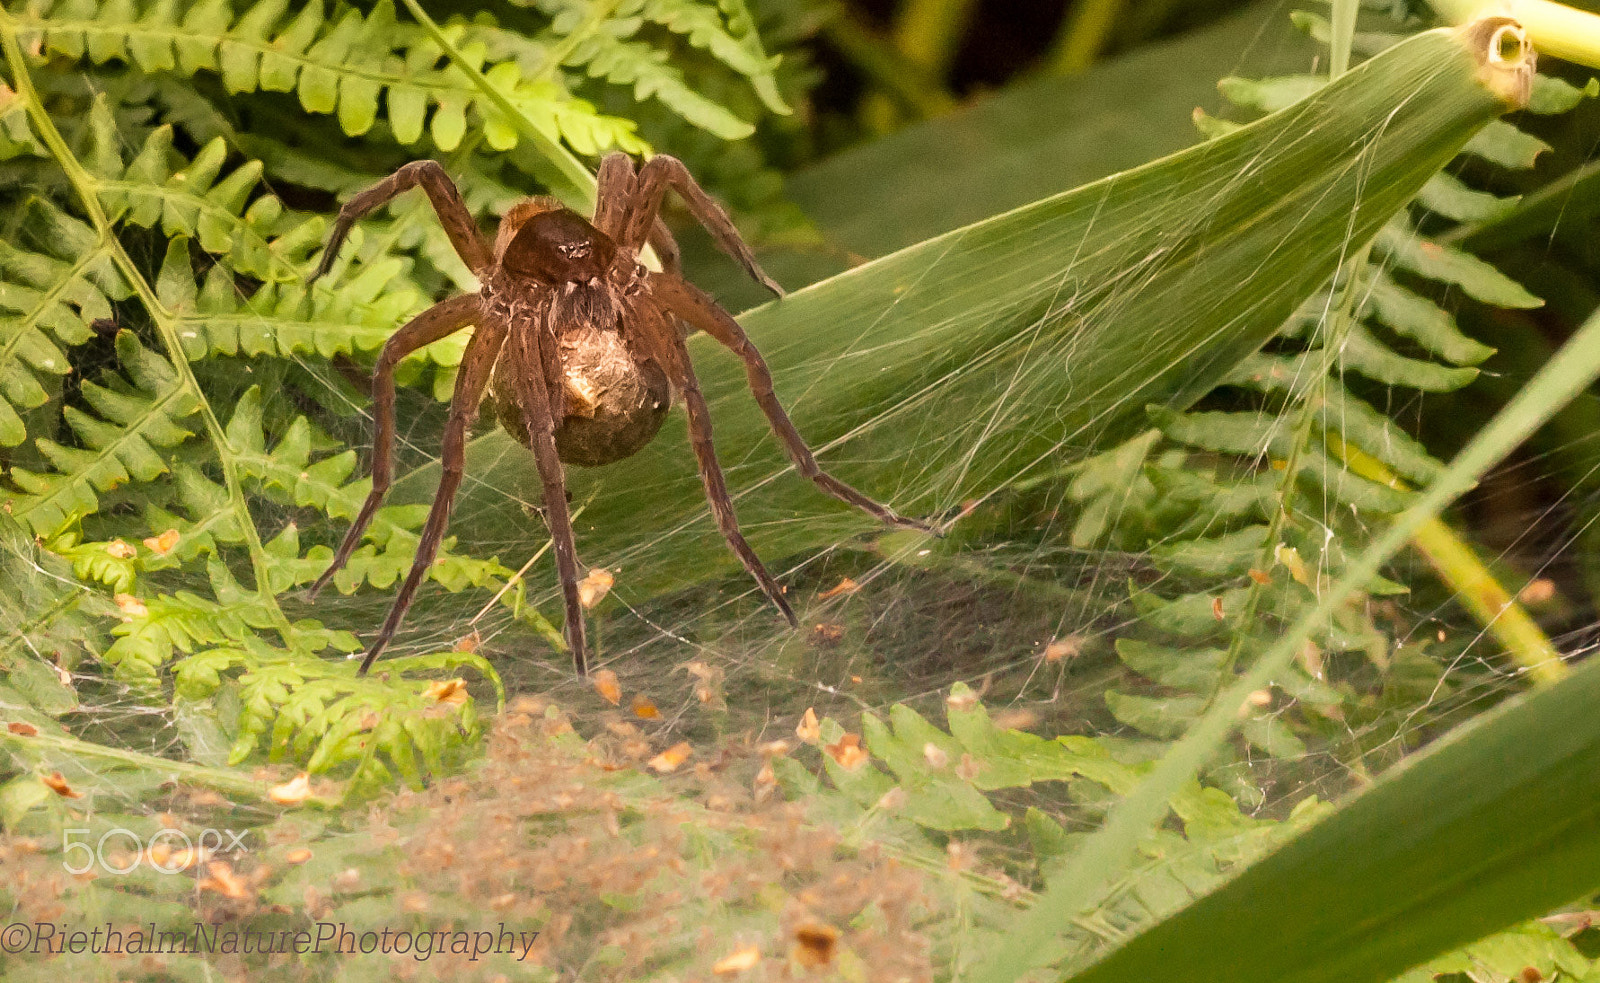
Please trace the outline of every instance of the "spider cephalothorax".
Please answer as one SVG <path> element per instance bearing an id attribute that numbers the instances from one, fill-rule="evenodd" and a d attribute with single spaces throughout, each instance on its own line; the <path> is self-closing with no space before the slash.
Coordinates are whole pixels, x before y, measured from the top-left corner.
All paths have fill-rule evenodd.
<path id="1" fill-rule="evenodd" d="M 708 296 L 678 275 L 677 249 L 656 216 L 668 187 L 677 192 L 722 248 L 779 297 L 783 291 L 763 272 L 721 208 L 702 191 L 678 160 L 658 155 L 636 171 L 630 157 L 614 152 L 601 165 L 593 222 L 544 197 L 516 204 L 504 217 L 492 247 L 481 238 L 454 185 L 435 161 L 414 162 L 345 203 L 313 280 L 328 271 L 349 228 L 363 215 L 411 187 L 422 185 L 456 251 L 481 282 L 480 292 L 442 301 L 399 329 L 382 350 L 373 376 L 376 428 L 371 493 L 312 594 L 324 587 L 353 553 L 392 480 L 395 366 L 406 355 L 453 332 L 476 326 L 459 369 L 443 440 L 441 479 L 412 568 L 360 669 L 365 673 L 391 639 L 436 555 L 464 467 L 466 435 L 489 391 L 497 420 L 535 454 L 566 612 L 565 633 L 579 673 L 585 672 L 585 634 L 578 592 L 578 567 L 561 463 L 598 466 L 629 457 L 654 438 L 676 394 L 687 410 L 691 440 L 713 515 L 728 544 L 768 597 L 793 624 L 797 621 L 780 588 L 742 537 L 712 444 L 709 415 L 685 346 L 679 320 L 724 344 L 744 361 L 754 397 L 799 470 L 825 492 L 887 522 L 927 530 L 928 525 L 902 517 L 821 470 L 774 395 L 767 365 L 736 322 Z M 662 259 L 663 271 L 650 273 L 637 259 L 648 242 Z"/>

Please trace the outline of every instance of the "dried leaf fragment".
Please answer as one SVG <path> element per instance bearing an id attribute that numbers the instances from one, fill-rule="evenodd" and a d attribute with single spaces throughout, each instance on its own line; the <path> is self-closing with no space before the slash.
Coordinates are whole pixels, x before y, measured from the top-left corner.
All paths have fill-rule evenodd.
<path id="1" fill-rule="evenodd" d="M 82 794 L 71 787 L 60 771 L 54 771 L 48 775 L 42 776 L 41 780 L 44 785 L 61 797 L 74 799 L 82 798 Z"/>
<path id="2" fill-rule="evenodd" d="M 308 772 L 302 772 L 288 782 L 271 787 L 268 791 L 268 797 L 272 802 L 282 805 L 298 805 L 311 796 L 311 790 Z"/>
<path id="3" fill-rule="evenodd" d="M 251 893 L 245 881 L 234 873 L 230 865 L 223 861 L 210 861 L 207 866 L 209 876 L 198 880 L 196 887 L 198 891 L 213 891 L 231 899 L 240 900 L 250 897 Z"/>
<path id="4" fill-rule="evenodd" d="M 1531 606 L 1539 606 L 1547 603 L 1555 598 L 1557 591 L 1554 581 L 1548 578 L 1536 578 L 1528 582 L 1518 594 L 1518 599 L 1521 603 Z"/>
<path id="5" fill-rule="evenodd" d="M 845 636 L 846 630 L 844 626 L 836 623 L 818 623 L 813 627 L 812 638 L 813 643 L 822 647 L 831 647 L 839 644 Z"/>
<path id="6" fill-rule="evenodd" d="M 655 756 L 647 763 L 647 767 L 659 773 L 668 773 L 674 771 L 686 761 L 694 752 L 689 742 L 685 741 L 676 744 Z"/>
<path id="7" fill-rule="evenodd" d="M 146 538 L 142 541 L 149 549 L 161 556 L 166 556 L 177 546 L 180 540 L 180 532 L 174 528 L 170 528 L 155 537 Z"/>
<path id="8" fill-rule="evenodd" d="M 837 743 L 825 746 L 824 751 L 846 770 L 854 770 L 862 766 L 868 759 L 868 753 L 860 747 L 860 734 L 845 733 Z"/>
<path id="9" fill-rule="evenodd" d="M 714 668 L 703 662 L 691 661 L 681 666 L 697 679 L 694 689 L 697 700 L 702 703 L 713 703 L 721 698 L 723 677 L 723 671 L 719 668 Z"/>
<path id="10" fill-rule="evenodd" d="M 820 723 L 813 708 L 808 707 L 796 729 L 795 733 L 800 740 L 808 744 L 816 744 L 820 739 Z"/>
<path id="11" fill-rule="evenodd" d="M 600 670 L 592 675 L 592 684 L 597 693 L 613 706 L 620 705 L 621 689 L 619 681 L 615 673 L 610 670 Z"/>
<path id="12" fill-rule="evenodd" d="M 803 923 L 794 930 L 795 944 L 793 950 L 793 959 L 802 966 L 808 968 L 818 968 L 827 966 L 832 962 L 840 932 L 833 926 L 821 923 Z"/>
<path id="13" fill-rule="evenodd" d="M 429 684 L 424 693 L 424 697 L 436 703 L 445 703 L 460 704 L 465 702 L 468 696 L 464 679 L 458 677 L 448 680 L 435 681 Z"/>
<path id="14" fill-rule="evenodd" d="M 1046 645 L 1043 655 L 1045 663 L 1053 664 L 1076 657 L 1081 653 L 1084 642 L 1082 635 L 1072 634 L 1061 638 L 1052 640 Z"/>
<path id="15" fill-rule="evenodd" d="M 818 599 L 824 600 L 839 596 L 844 596 L 853 594 L 859 590 L 860 586 L 851 578 L 845 577 L 834 587 L 818 595 Z"/>
<path id="16" fill-rule="evenodd" d="M 113 600 L 123 613 L 122 620 L 131 621 L 148 615 L 148 610 L 142 601 L 135 596 L 123 593 L 114 594 Z"/>
<path id="17" fill-rule="evenodd" d="M 759 947 L 752 944 L 736 950 L 715 963 L 712 968 L 713 973 L 717 975 L 734 975 L 752 969 L 760 962 L 761 956 Z"/>
<path id="18" fill-rule="evenodd" d="M 614 585 L 616 579 L 610 572 L 602 568 L 592 568 L 577 586 L 580 604 L 586 610 L 590 610 L 600 603 Z"/>

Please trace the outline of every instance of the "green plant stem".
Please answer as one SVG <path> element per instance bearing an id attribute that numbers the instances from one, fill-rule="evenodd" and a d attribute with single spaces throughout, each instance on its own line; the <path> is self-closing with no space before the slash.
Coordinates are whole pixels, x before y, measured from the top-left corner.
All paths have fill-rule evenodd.
<path id="1" fill-rule="evenodd" d="M 1278 504 L 1270 520 L 1256 566 L 1261 571 L 1271 571 L 1275 565 L 1277 547 L 1292 510 L 1303 457 L 1326 399 L 1327 381 L 1355 319 L 1357 272 L 1366 266 L 1371 247 L 1369 242 L 1343 264 L 1344 286 L 1339 305 L 1323 334 L 1322 357 L 1306 392 L 1300 395 L 1290 453 L 1283 463 L 1283 475 L 1277 496 Z M 1232 678 L 1245 644 L 1250 639 L 1266 584 L 1252 577 L 1243 609 L 1238 615 L 1228 651 L 1210 694 L 1214 698 L 1226 681 Z"/>
<path id="2" fill-rule="evenodd" d="M 17 37 L 15 22 L 7 11 L 0 9 L 0 40 L 17 89 L 27 101 L 27 110 L 37 132 L 66 176 L 103 245 L 148 312 L 161 337 L 170 362 L 186 390 L 195 398 L 223 473 L 230 504 L 248 548 L 256 591 L 275 626 L 287 642 L 291 627 L 272 592 L 268 572 L 268 561 L 239 479 L 237 454 L 193 373 L 177 331 L 175 316 L 163 306 L 145 277 L 122 246 L 96 194 L 94 180 L 73 155 L 39 99 Z"/>
<path id="3" fill-rule="evenodd" d="M 1237 723 L 1237 710 L 1253 691 L 1268 683 L 1290 663 L 1306 637 L 1326 620 L 1426 524 L 1600 376 L 1600 316 L 1598 312 L 1493 419 L 1391 526 L 1348 565 L 1343 575 L 1213 705 L 1155 766 L 1137 788 L 1112 813 L 1104 827 L 1082 844 L 1071 872 L 1051 884 L 1037 902 L 968 978 L 976 983 L 1010 983 L 1035 967 L 1059 928 L 1094 901 L 1113 872 L 1122 868 L 1135 852 L 1142 835 L 1160 821 L 1172 797 L 1213 756 Z"/>
<path id="4" fill-rule="evenodd" d="M 832 10 L 822 29 L 824 36 L 850 62 L 886 93 L 902 104 L 903 108 L 919 118 L 935 117 L 953 110 L 957 103 L 940 81 L 920 65 L 910 61 L 841 4 Z"/>
<path id="5" fill-rule="evenodd" d="M 120 766 L 137 768 L 170 775 L 175 779 L 219 790 L 237 798 L 268 802 L 269 784 L 248 777 L 236 770 L 205 766 L 137 752 L 52 733 L 47 729 L 41 729 L 37 734 L 25 737 L 0 729 L 0 740 L 26 755 L 45 751 L 55 753 L 80 763 L 93 761 Z"/>
<path id="6" fill-rule="evenodd" d="M 1355 29 L 1360 4 L 1358 0 L 1333 0 L 1331 13 L 1329 47 L 1330 53 L 1330 78 L 1337 78 L 1349 69 Z"/>
<path id="7" fill-rule="evenodd" d="M 1571 671 L 1552 642 L 1511 593 L 1494 576 L 1464 540 L 1446 522 L 1433 518 L 1419 528 L 1410 545 L 1420 552 L 1464 606 L 1470 610 L 1485 629 L 1495 636 L 1515 662 L 1540 684 L 1554 683 L 1569 676 Z M 1380 462 L 1335 434 L 1328 434 L 1328 447 L 1358 475 L 1407 492 L 1410 487 Z"/>
<path id="8" fill-rule="evenodd" d="M 501 91 L 493 86 L 464 56 L 459 49 L 429 16 L 417 0 L 402 0 L 407 9 L 441 49 L 448 58 L 539 150 L 567 183 L 562 196 L 567 204 L 592 214 L 596 199 L 595 178 L 588 168 L 554 138 L 547 135 Z"/>
<path id="9" fill-rule="evenodd" d="M 1430 0 L 1432 7 L 1444 18 L 1458 24 L 1464 24 L 1482 16 L 1510 16 L 1525 28 L 1538 51 L 1592 68 L 1600 69 L 1600 15 L 1547 0 Z"/>
<path id="10" fill-rule="evenodd" d="M 597 30 L 615 11 L 622 0 L 599 0 L 599 2 L 591 2 L 589 12 L 581 23 L 548 52 L 543 63 L 528 78 L 533 81 L 553 81 L 561 66 L 574 51 L 594 34 Z"/>
<path id="11" fill-rule="evenodd" d="M 975 0 L 905 0 L 901 6 L 892 31 L 893 44 L 906 60 L 921 67 L 935 77 L 943 78 L 953 63 L 975 4 Z"/>
<path id="12" fill-rule="evenodd" d="M 1078 0 L 1071 7 L 1066 21 L 1054 44 L 1049 60 L 1051 73 L 1062 75 L 1075 75 L 1087 70 L 1094 62 L 1104 47 L 1118 16 L 1125 5 L 1126 0 Z"/>

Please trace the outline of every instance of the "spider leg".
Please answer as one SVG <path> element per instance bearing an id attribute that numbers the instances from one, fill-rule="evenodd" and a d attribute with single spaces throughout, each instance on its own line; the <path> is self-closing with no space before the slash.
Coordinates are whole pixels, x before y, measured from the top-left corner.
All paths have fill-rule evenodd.
<path id="1" fill-rule="evenodd" d="M 517 330 L 509 341 L 512 364 L 510 375 L 542 483 L 545 518 L 551 534 L 554 554 L 565 607 L 565 633 L 578 676 L 586 674 L 586 639 L 584 618 L 578 591 L 578 567 L 573 529 L 567 503 L 564 474 L 554 439 L 556 421 L 551 412 L 551 393 L 546 381 L 546 366 L 555 353 L 542 350 L 551 343 L 545 331 Z"/>
<path id="2" fill-rule="evenodd" d="M 592 225 L 615 241 L 619 241 L 625 230 L 629 208 L 635 189 L 637 177 L 632 158 L 624 152 L 614 151 L 603 158 L 597 173 L 596 203 Z"/>
<path id="3" fill-rule="evenodd" d="M 464 469 L 467 432 L 476 416 L 480 402 L 506 334 L 505 323 L 484 318 L 468 345 L 459 368 L 443 438 L 440 481 L 410 570 L 376 639 L 366 653 L 358 672 L 364 676 L 395 634 L 420 584 L 431 568 L 444 535 L 455 495 L 461 482 Z"/>
<path id="4" fill-rule="evenodd" d="M 382 350 L 372 376 L 375 428 L 372 468 L 372 489 L 344 538 L 331 564 L 309 590 L 309 597 L 314 598 L 327 585 L 353 554 L 392 481 L 392 465 L 395 428 L 395 395 L 394 370 L 399 362 L 413 352 L 470 325 L 479 315 L 479 298 L 475 293 L 444 300 L 418 315 L 393 334 Z"/>
<path id="5" fill-rule="evenodd" d="M 657 155 L 643 165 L 637 175 L 624 229 L 620 238 L 613 236 L 619 245 L 636 251 L 648 240 L 654 246 L 659 235 L 656 230 L 658 215 L 666 191 L 669 187 L 681 196 L 695 217 L 711 234 L 721 249 L 739 263 L 751 277 L 778 297 L 785 295 L 783 289 L 762 270 L 753 253 L 741 237 L 726 213 L 698 184 L 680 160 L 667 155 Z M 663 257 L 664 268 L 671 272 L 677 271 L 667 266 Z"/>
<path id="6" fill-rule="evenodd" d="M 627 225 L 634 202 L 638 182 L 632 156 L 615 150 L 603 159 L 597 175 L 597 202 L 592 225 L 620 244 L 627 233 Z M 652 221 L 645 241 L 655 252 L 663 270 L 677 274 L 681 269 L 681 255 L 678 245 L 665 224 L 658 216 L 652 215 Z M 635 251 L 645 243 L 641 242 L 632 246 Z M 655 207 L 659 210 L 659 198 Z"/>
<path id="7" fill-rule="evenodd" d="M 327 273 L 336 259 L 343 242 L 352 226 L 369 212 L 419 184 L 423 188 L 456 252 L 474 274 L 480 275 L 492 265 L 492 253 L 481 236 L 456 187 L 440 164 L 432 159 L 407 163 L 388 178 L 350 198 L 341 209 L 318 267 L 307 282 L 307 286 Z"/>
<path id="8" fill-rule="evenodd" d="M 745 364 L 750 387 L 771 428 L 801 473 L 826 493 L 839 500 L 859 508 L 886 523 L 938 535 L 938 530 L 928 523 L 904 517 L 822 470 L 775 395 L 772 377 L 764 359 L 737 322 L 703 291 L 681 278 L 653 273 L 649 279 L 653 297 L 667 310 L 703 331 L 738 355 Z"/>
<path id="9" fill-rule="evenodd" d="M 682 397 L 687 412 L 691 445 L 696 457 L 707 499 L 718 527 L 729 546 L 772 603 L 793 626 L 798 626 L 798 619 L 784 596 L 783 589 L 771 575 L 740 531 L 734 505 L 715 451 L 710 414 L 682 339 L 670 326 L 663 313 L 648 309 L 654 305 L 646 304 L 635 306 L 638 324 L 645 329 L 654 350 L 663 354 L 667 369 Z"/>

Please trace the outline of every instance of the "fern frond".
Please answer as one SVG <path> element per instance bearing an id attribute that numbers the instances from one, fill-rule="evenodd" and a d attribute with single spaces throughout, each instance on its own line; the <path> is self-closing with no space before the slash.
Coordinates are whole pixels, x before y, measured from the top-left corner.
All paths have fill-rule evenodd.
<path id="1" fill-rule="evenodd" d="M 157 283 L 159 300 L 172 316 L 188 358 L 193 361 L 214 356 L 313 356 L 328 358 L 381 348 L 398 323 L 419 306 L 420 293 L 404 280 L 405 262 L 395 256 L 362 266 L 356 275 L 340 280 L 338 290 L 322 286 L 309 294 L 302 285 L 265 283 L 247 298 L 241 296 L 230 269 L 222 265 L 214 266 L 200 282 L 195 276 L 186 237 L 171 240 Z"/>
<path id="2" fill-rule="evenodd" d="M 73 515 L 98 511 L 98 495 L 131 481 L 149 482 L 170 470 L 166 453 L 193 434 L 180 422 L 195 413 L 199 404 L 164 360 L 142 346 L 133 332 L 121 331 L 115 341 L 124 376 L 108 375 L 102 384 L 85 381 L 81 390 L 90 410 L 68 406 L 63 413 L 80 446 L 67 446 L 42 437 L 35 442 L 38 450 L 55 469 L 45 474 L 13 466 L 9 475 L 22 494 L 10 500 L 12 514 L 42 535 L 60 528 Z"/>
<path id="3" fill-rule="evenodd" d="M 50 52 L 99 64 L 118 60 L 146 71 L 190 76 L 202 71 L 217 73 L 228 93 L 259 91 L 294 92 L 307 112 L 335 114 L 345 134 L 364 135 L 377 121 L 381 103 L 396 140 L 405 145 L 416 143 L 426 131 L 441 150 L 454 150 L 472 128 L 496 150 L 508 150 L 518 143 L 518 129 L 456 65 L 439 66 L 445 52 L 413 25 L 398 23 L 392 1 L 382 0 L 368 14 L 346 7 L 331 20 L 322 0 L 312 0 L 291 13 L 287 0 L 260 0 L 240 12 L 227 0 L 208 0 L 187 9 L 157 0 L 40 0 L 14 15 L 26 39 L 39 38 Z M 445 28 L 475 70 L 550 136 L 560 138 L 577 153 L 590 155 L 614 148 L 638 152 L 647 149 L 628 120 L 603 114 L 549 80 L 525 80 L 516 62 L 487 63 L 487 48 L 462 24 Z"/>
<path id="4" fill-rule="evenodd" d="M 111 261 L 147 314 L 166 351 L 167 359 L 185 395 L 199 410 L 213 454 L 218 458 L 236 519 L 243 530 L 260 601 L 270 611 L 280 632 L 291 629 L 267 586 L 267 562 L 228 446 L 222 438 L 222 428 L 184 355 L 184 346 L 170 311 L 164 307 L 143 273 L 116 237 L 115 228 L 99 201 L 93 178 L 65 142 L 51 117 L 37 101 L 38 97 L 11 12 L 0 12 L 0 43 L 17 89 L 28 97 L 30 122 L 67 180 L 97 239 L 107 247 Z"/>
<path id="5" fill-rule="evenodd" d="M 461 679 L 441 683 L 409 678 L 409 674 L 425 670 L 453 673 L 467 667 L 492 683 L 501 702 L 505 697 L 498 676 L 484 658 L 466 653 L 390 659 L 386 664 L 385 680 L 355 676 L 353 665 L 308 656 L 304 651 L 280 651 L 256 644 L 246 647 L 217 647 L 183 659 L 174 667 L 178 693 L 188 699 L 208 699 L 221 688 L 223 675 L 235 670 L 240 710 L 237 735 L 229 756 L 230 764 L 240 764 L 264 750 L 269 761 L 302 761 L 309 772 L 322 774 L 353 765 L 350 785 L 363 788 L 388 786 L 393 778 L 390 769 L 411 786 L 420 787 L 426 776 L 448 773 L 449 759 L 472 747 L 481 732 L 481 718 Z"/>
<path id="6" fill-rule="evenodd" d="M 64 349 L 82 344 L 92 338 L 91 322 L 112 317 L 111 302 L 127 298 L 132 291 L 113 265 L 109 250 L 90 228 L 37 198 L 27 204 L 26 225 L 36 231 L 40 252 L 32 252 L 0 242 L 0 447 L 17 446 L 28 436 L 19 412 L 45 405 L 57 380 L 71 371 L 71 361 Z"/>
<path id="7" fill-rule="evenodd" d="M 148 228 L 159 226 L 167 237 L 196 237 L 202 250 L 225 259 L 232 269 L 267 281 L 299 279 L 298 266 L 321 239 L 324 223 L 317 217 L 286 223 L 283 207 L 275 196 L 252 197 L 259 187 L 262 164 L 252 160 L 224 173 L 228 150 L 222 137 L 211 140 L 193 159 L 174 168 L 173 163 L 181 160 L 172 147 L 173 132 L 169 125 L 155 129 L 134 158 L 124 166 L 117 141 L 115 122 L 103 97 L 90 111 L 93 141 L 85 162 L 110 221 Z"/>
<path id="8" fill-rule="evenodd" d="M 275 610 L 262 602 L 257 594 L 241 587 L 224 564 L 214 559 L 207 562 L 206 570 L 213 596 L 209 598 L 187 591 L 155 595 L 124 607 L 123 623 L 111 630 L 116 639 L 103 657 L 120 679 L 154 685 L 160 670 L 168 665 L 178 653 L 190 654 L 209 646 L 258 644 L 258 632 L 280 629 Z M 285 634 L 285 644 L 294 651 L 315 653 L 331 649 L 346 653 L 360 650 L 360 642 L 348 631 L 329 629 L 313 619 L 295 622 Z"/>

